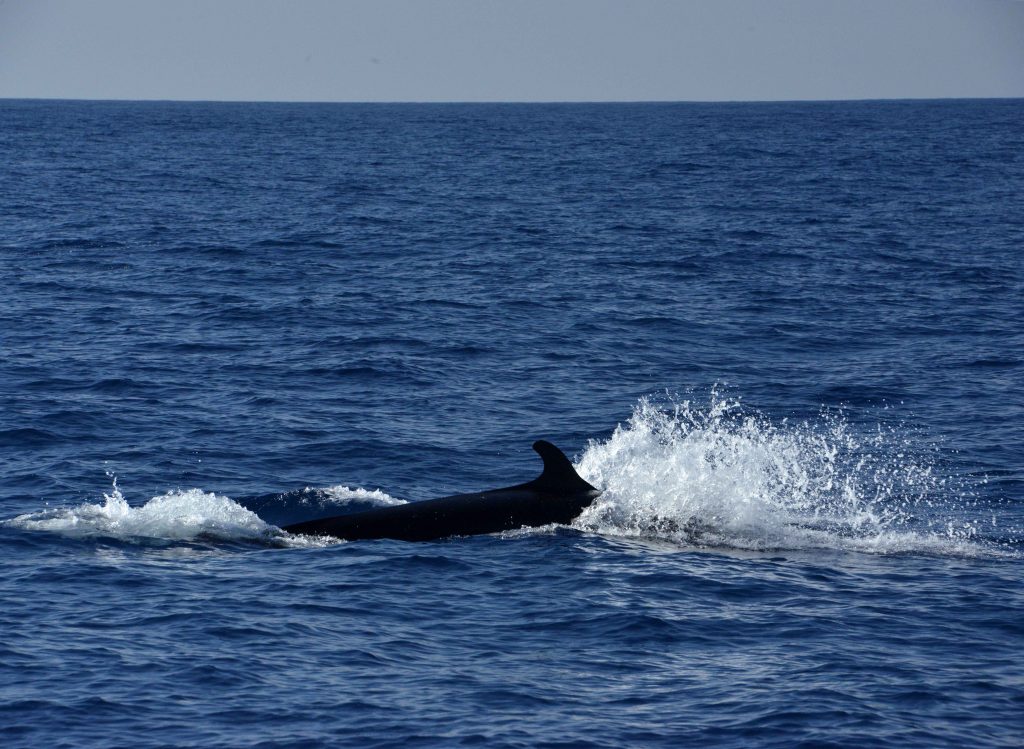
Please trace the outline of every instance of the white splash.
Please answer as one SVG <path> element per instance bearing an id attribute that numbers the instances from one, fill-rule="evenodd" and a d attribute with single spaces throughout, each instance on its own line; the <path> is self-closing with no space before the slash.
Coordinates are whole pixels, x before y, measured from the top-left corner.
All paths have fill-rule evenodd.
<path id="1" fill-rule="evenodd" d="M 133 506 L 124 498 L 115 477 L 111 492 L 104 495 L 104 503 L 86 503 L 73 507 L 52 509 L 22 515 L 0 522 L 4 525 L 31 531 L 43 531 L 76 538 L 103 537 L 132 542 L 142 540 L 188 541 L 197 539 L 265 543 L 284 546 L 321 546 L 335 544 L 337 540 L 286 533 L 261 519 L 258 515 L 227 497 L 197 489 L 177 490 L 152 498 L 140 506 Z M 292 495 L 300 504 L 322 506 L 329 505 L 342 507 L 353 504 L 368 504 L 374 506 L 392 506 L 406 503 L 381 491 L 339 485 L 320 489 L 308 488 Z"/>
<path id="2" fill-rule="evenodd" d="M 577 528 L 611 535 L 664 538 L 686 545 L 762 550 L 828 548 L 887 553 L 909 551 L 948 554 L 973 554 L 981 551 L 974 522 L 961 518 L 941 499 L 948 494 L 947 480 L 937 475 L 931 459 L 894 431 L 879 427 L 870 435 L 857 434 L 841 417 L 825 412 L 815 423 L 775 423 L 714 392 L 703 410 L 687 400 L 672 399 L 660 406 L 647 399 L 640 401 L 627 424 L 618 426 L 607 442 L 591 442 L 578 465 L 580 475 L 606 491 L 574 524 Z"/>
<path id="3" fill-rule="evenodd" d="M 108 537 L 122 539 L 144 539 L 189 540 L 203 537 L 227 540 L 265 541 L 281 534 L 276 528 L 264 522 L 256 515 L 226 497 L 196 489 L 176 490 L 151 499 L 142 506 L 132 507 L 124 498 L 115 479 L 111 493 L 104 495 L 104 504 L 85 503 L 76 507 L 55 509 L 22 515 L 6 521 L 6 525 L 34 531 L 48 531 L 71 537 Z"/>

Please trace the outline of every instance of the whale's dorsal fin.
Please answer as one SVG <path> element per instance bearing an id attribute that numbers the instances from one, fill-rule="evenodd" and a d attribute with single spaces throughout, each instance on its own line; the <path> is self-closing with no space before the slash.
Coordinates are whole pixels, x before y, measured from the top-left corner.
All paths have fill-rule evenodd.
<path id="1" fill-rule="evenodd" d="M 598 490 L 578 475 L 572 464 L 563 452 L 553 444 L 544 440 L 538 440 L 533 445 L 533 449 L 541 456 L 544 466 L 541 475 L 537 478 L 525 485 L 535 490 L 556 493 L 568 493 Z"/>

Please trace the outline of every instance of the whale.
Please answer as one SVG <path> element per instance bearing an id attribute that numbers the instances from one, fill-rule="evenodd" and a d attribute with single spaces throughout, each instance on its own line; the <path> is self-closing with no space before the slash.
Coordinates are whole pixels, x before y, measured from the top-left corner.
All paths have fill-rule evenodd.
<path id="1" fill-rule="evenodd" d="M 532 445 L 543 461 L 542 474 L 531 481 L 508 487 L 442 497 L 285 525 L 283 530 L 293 534 L 328 536 L 349 541 L 381 539 L 408 541 L 430 541 L 452 537 L 490 534 L 530 527 L 570 523 L 602 493 L 580 477 L 565 454 L 550 442 L 539 440 Z"/>

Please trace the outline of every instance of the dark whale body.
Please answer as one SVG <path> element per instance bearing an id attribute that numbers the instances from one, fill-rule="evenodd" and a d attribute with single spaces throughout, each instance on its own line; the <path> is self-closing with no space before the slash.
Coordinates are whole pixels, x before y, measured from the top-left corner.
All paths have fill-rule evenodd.
<path id="1" fill-rule="evenodd" d="M 600 491 L 581 478 L 563 452 L 550 443 L 540 439 L 532 447 L 544 459 L 543 473 L 533 481 L 510 487 L 444 497 L 287 525 L 283 530 L 293 533 L 330 536 L 347 540 L 372 539 L 393 539 L 409 541 L 427 541 L 453 536 L 477 535 L 551 524 L 569 524 L 599 495 Z"/>

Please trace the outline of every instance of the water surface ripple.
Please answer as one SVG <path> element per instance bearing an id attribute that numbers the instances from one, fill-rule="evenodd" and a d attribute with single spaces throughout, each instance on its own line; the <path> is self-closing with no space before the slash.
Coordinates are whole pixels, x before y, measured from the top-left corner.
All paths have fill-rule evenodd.
<path id="1" fill-rule="evenodd" d="M 0 733 L 4 747 L 606 747 L 643 746 L 1018 747 L 1024 730 L 1024 466 L 1024 104 L 1021 100 L 746 104 L 512 105 L 333 105 L 15 101 L 0 101 Z M 572 525 L 418 544 L 389 541 L 341 543 L 291 536 L 278 527 L 316 513 L 338 513 L 529 480 L 540 468 L 529 446 L 538 437 L 556 442 L 605 494 Z"/>

